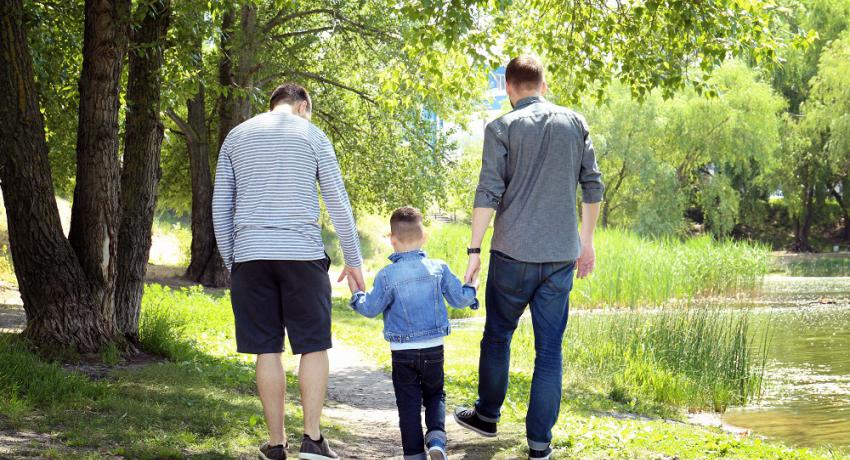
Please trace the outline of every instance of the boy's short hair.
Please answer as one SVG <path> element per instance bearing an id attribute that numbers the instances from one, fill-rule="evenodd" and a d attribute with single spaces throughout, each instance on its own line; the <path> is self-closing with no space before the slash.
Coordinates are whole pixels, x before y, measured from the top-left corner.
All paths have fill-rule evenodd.
<path id="1" fill-rule="evenodd" d="M 540 87 L 544 80 L 544 69 L 540 60 L 534 56 L 528 55 L 524 55 L 513 58 L 506 67 L 505 76 L 506 82 L 510 83 L 518 88 L 527 89 L 531 89 Z"/>
<path id="2" fill-rule="evenodd" d="M 424 236 L 423 217 L 420 211 L 415 208 L 406 205 L 395 210 L 390 218 L 391 234 L 396 237 L 399 241 L 406 242 L 416 241 Z"/>

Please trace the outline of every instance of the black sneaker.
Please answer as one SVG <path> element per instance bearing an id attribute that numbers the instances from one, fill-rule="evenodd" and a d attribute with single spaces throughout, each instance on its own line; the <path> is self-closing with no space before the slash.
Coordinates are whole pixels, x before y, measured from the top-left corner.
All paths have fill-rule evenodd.
<path id="1" fill-rule="evenodd" d="M 261 460 L 285 460 L 287 457 L 286 450 L 288 446 L 283 444 L 274 446 L 270 446 L 268 441 L 259 447 L 259 453 L 258 458 Z"/>
<path id="2" fill-rule="evenodd" d="M 337 454 L 330 448 L 327 439 L 323 436 L 317 441 L 312 440 L 309 436 L 305 434 L 301 446 L 300 452 L 298 457 L 299 459 L 314 460 L 334 460 L 339 458 Z"/>
<path id="3" fill-rule="evenodd" d="M 545 450 L 541 450 L 529 449 L 529 460 L 549 460 L 551 457 L 552 451 L 551 447 L 547 447 Z"/>
<path id="4" fill-rule="evenodd" d="M 488 422 L 481 419 L 474 409 L 457 408 L 454 413 L 454 420 L 460 425 L 486 437 L 495 437 L 497 433 L 497 424 L 493 422 Z"/>

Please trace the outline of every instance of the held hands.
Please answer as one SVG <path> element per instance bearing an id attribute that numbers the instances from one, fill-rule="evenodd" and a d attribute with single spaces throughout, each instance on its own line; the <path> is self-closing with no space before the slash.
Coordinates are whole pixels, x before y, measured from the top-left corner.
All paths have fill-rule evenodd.
<path id="1" fill-rule="evenodd" d="M 578 279 L 583 279 L 593 272 L 595 265 L 595 252 L 592 241 L 590 239 L 587 243 L 582 242 L 581 253 L 576 262 L 576 271 Z"/>
<path id="2" fill-rule="evenodd" d="M 359 291 L 365 291 L 366 287 L 361 268 L 359 267 L 351 267 L 346 265 L 343 269 L 337 282 L 341 282 L 346 279 L 352 294 Z"/>
<path id="3" fill-rule="evenodd" d="M 464 279 L 465 283 L 474 287 L 477 289 L 479 284 L 479 276 L 481 265 L 481 259 L 479 253 L 474 253 L 469 255 L 468 265 Z"/>

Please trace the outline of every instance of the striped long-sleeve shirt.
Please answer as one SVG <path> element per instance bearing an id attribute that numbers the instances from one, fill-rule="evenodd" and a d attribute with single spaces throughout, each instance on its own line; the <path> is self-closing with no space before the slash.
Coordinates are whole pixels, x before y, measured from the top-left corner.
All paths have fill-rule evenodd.
<path id="1" fill-rule="evenodd" d="M 349 201 L 331 142 L 319 128 L 303 118 L 283 112 L 266 112 L 250 119 L 236 127 L 226 137 L 219 154 L 212 206 L 214 227 L 218 248 L 228 269 L 233 263 L 254 260 L 317 260 L 325 257 L 320 224 L 320 212 L 317 183 L 340 241 L 346 265 L 359 268 L 362 261 L 358 236 Z"/>

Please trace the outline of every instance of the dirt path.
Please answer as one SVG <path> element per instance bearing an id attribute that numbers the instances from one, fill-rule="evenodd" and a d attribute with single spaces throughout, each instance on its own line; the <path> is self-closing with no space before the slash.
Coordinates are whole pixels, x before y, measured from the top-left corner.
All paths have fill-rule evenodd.
<path id="1" fill-rule="evenodd" d="M 333 446 L 344 459 L 402 459 L 402 454 L 396 407 L 391 378 L 355 350 L 338 341 L 329 353 L 330 371 L 328 398 L 324 412 L 323 422 L 327 425 L 334 425 L 351 434 L 351 439 L 332 439 Z M 473 435 L 456 424 L 450 415 L 453 408 L 447 407 L 447 428 L 451 458 L 480 460 L 494 458 L 513 458 L 497 452 L 517 444 L 521 433 L 502 433 L 498 439 L 487 439 Z M 49 449 L 68 453 L 69 449 L 56 439 L 55 435 L 20 431 L 0 430 L 0 459 L 11 458 L 33 458 Z M 26 322 L 19 294 L 15 286 L 0 284 L 0 333 L 16 333 L 22 330 Z M 290 436 L 296 435 L 301 427 L 293 427 Z"/>
<path id="2" fill-rule="evenodd" d="M 324 412 L 326 420 L 341 426 L 346 431 L 357 434 L 356 439 L 344 447 L 337 443 L 338 453 L 344 458 L 385 458 L 402 459 L 402 454 L 397 412 L 391 378 L 385 373 L 368 362 L 359 352 L 337 342 L 329 354 L 331 368 L 329 381 L 328 396 L 329 401 Z M 516 444 L 521 435 L 517 433 L 503 433 L 496 439 L 488 439 L 474 435 L 458 426 L 451 417 L 452 407 L 447 407 L 446 427 L 449 440 L 449 451 L 451 459 L 467 459 L 514 458 L 497 453 Z"/>

